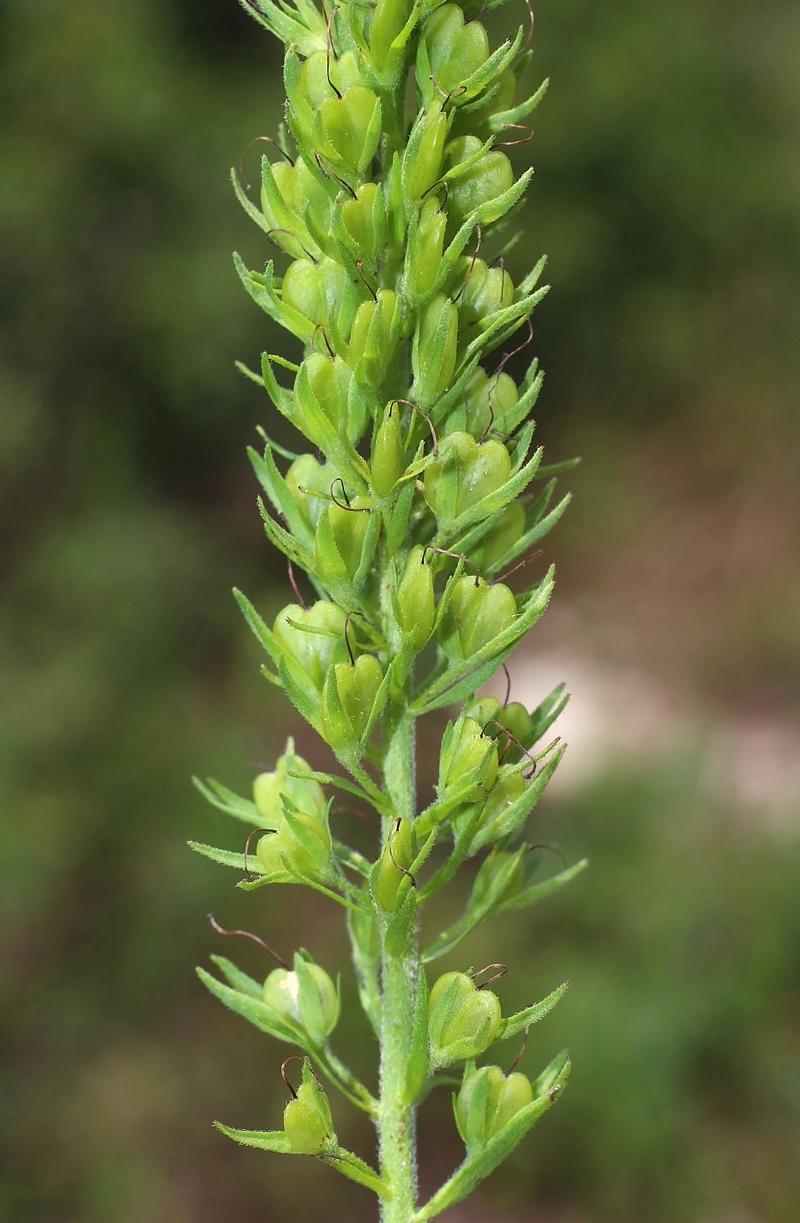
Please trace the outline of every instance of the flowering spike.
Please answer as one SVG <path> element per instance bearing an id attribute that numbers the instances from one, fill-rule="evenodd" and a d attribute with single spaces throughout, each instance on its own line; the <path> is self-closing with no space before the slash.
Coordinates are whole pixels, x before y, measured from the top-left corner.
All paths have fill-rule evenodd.
<path id="1" fill-rule="evenodd" d="M 263 987 L 220 959 L 225 984 L 201 971 L 210 990 L 262 1030 L 301 1047 L 332 1085 L 373 1117 L 379 1133 L 379 1172 L 337 1145 L 328 1099 L 307 1059 L 280 1131 L 222 1131 L 265 1150 L 314 1155 L 377 1193 L 383 1223 L 422 1223 L 460 1199 L 501 1161 L 561 1090 L 569 1066 L 561 1056 L 533 1084 L 522 1072 L 475 1065 L 475 1058 L 547 1014 L 564 990 L 504 1020 L 494 975 L 448 972 L 429 985 L 425 964 L 449 951 L 494 913 L 531 904 L 579 873 L 582 863 L 534 883 L 524 825 L 564 749 L 537 747 L 566 700 L 559 687 L 535 709 L 475 694 L 543 613 L 553 580 L 540 574 L 523 590 L 526 556 L 559 517 L 567 499 L 548 510 L 553 480 L 535 490 L 542 452 L 530 452 L 533 424 L 529 417 L 543 381 L 535 361 L 518 384 L 512 358 L 531 342 L 543 261 L 517 281 L 503 261 L 513 242 L 496 238 L 524 197 L 532 171 L 517 174 L 506 151 L 532 134 L 522 122 L 543 95 L 522 88 L 526 28 L 494 47 L 478 12 L 441 0 L 241 0 L 257 21 L 283 42 L 287 127 L 278 144 L 265 140 L 259 197 L 232 175 L 239 202 L 276 249 L 276 262 L 251 271 L 237 257 L 236 268 L 252 300 L 292 336 L 292 359 L 264 354 L 258 381 L 295 434 L 293 455 L 270 443 L 250 457 L 266 498 L 262 511 L 266 534 L 288 560 L 293 598 L 268 625 L 242 595 L 239 604 L 268 658 L 266 672 L 341 762 L 343 775 L 320 774 L 289 745 L 274 767 L 255 777 L 252 802 L 219 787 L 205 791 L 219 807 L 251 826 L 245 888 L 292 883 L 309 885 L 346 908 L 359 998 L 380 1045 L 380 1097 L 375 1099 L 328 1046 L 341 1010 L 338 985 L 305 951 L 269 974 Z M 454 1115 L 468 1152 L 465 1162 L 426 1204 L 417 1203 L 414 1111 L 440 1067 L 466 1063 Z M 417 805 L 414 754 L 415 721 L 423 713 L 459 703 L 442 734 L 435 798 L 423 811 Z M 480 859 L 462 916 L 419 949 L 419 910 L 476 854 Z M 373 858 L 334 836 L 326 785 L 336 785 L 376 812 Z M 209 858 L 241 867 L 243 854 L 198 845 Z"/>

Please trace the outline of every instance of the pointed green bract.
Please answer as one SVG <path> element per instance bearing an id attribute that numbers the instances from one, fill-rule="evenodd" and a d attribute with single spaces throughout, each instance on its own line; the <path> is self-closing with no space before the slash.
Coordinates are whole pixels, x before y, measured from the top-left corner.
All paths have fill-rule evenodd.
<path id="1" fill-rule="evenodd" d="M 517 175 L 505 148 L 544 93 L 521 80 L 529 59 L 523 27 L 495 47 L 473 6 L 433 0 L 343 0 L 325 8 L 311 0 L 241 0 L 258 22 L 285 44 L 286 122 L 252 192 L 233 174 L 237 199 L 279 252 L 263 269 L 235 268 L 254 302 L 289 334 L 287 356 L 263 353 L 260 375 L 241 366 L 295 433 L 290 452 L 271 442 L 250 451 L 265 534 L 290 563 L 292 598 L 268 615 L 237 592 L 240 608 L 266 655 L 264 670 L 341 763 L 342 776 L 319 771 L 305 740 L 301 759 L 290 739 L 283 754 L 254 778 L 252 800 L 210 781 L 197 788 L 239 826 L 228 849 L 191 843 L 205 857 L 237 870 L 244 890 L 279 884 L 309 886 L 345 908 L 360 1003 L 378 1042 L 380 1097 L 374 1098 L 331 1048 L 341 1008 L 339 985 L 305 950 L 254 980 L 222 956 L 214 959 L 222 980 L 199 969 L 202 981 L 220 1001 L 265 1033 L 302 1050 L 283 1067 L 289 1092 L 281 1130 L 220 1130 L 244 1146 L 317 1158 L 376 1193 L 383 1223 L 423 1223 L 463 1198 L 502 1161 L 561 1092 L 570 1064 L 562 1054 L 536 1079 L 491 1065 L 493 1047 L 546 1017 L 567 986 L 514 1014 L 503 1015 L 500 963 L 483 973 L 457 967 L 430 979 L 428 967 L 497 913 L 527 907 L 557 891 L 584 868 L 583 861 L 540 881 L 524 827 L 564 751 L 550 729 L 567 701 L 561 684 L 532 710 L 518 701 L 476 695 L 546 610 L 553 573 L 508 575 L 560 518 L 569 496 L 553 503 L 554 477 L 569 464 L 543 467 L 530 416 L 543 382 L 535 359 L 520 380 L 508 358 L 532 339 L 531 316 L 544 295 L 543 259 L 517 280 L 504 265 L 512 219 L 531 180 L 530 168 Z M 462 1067 L 464 1076 L 453 1107 L 467 1157 L 427 1204 L 417 1202 L 415 1111 L 440 1075 Z M 378 1169 L 337 1143 L 332 1105 L 317 1073 L 377 1124 Z M 434 799 L 420 810 L 416 798 L 415 735 L 419 717 L 446 708 Z M 473 858 L 477 866 L 460 918 L 419 945 L 420 910 Z M 373 858 L 346 844 L 329 789 L 338 787 L 375 825 Z"/>

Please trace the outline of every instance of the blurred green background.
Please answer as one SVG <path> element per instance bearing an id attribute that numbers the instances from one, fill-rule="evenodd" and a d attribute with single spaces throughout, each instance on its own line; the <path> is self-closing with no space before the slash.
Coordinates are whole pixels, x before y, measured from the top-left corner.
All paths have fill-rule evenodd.
<path id="1" fill-rule="evenodd" d="M 232 0 L 6 0 L 0 8 L 0 527 L 3 580 L 0 596 L 0 943 L 2 947 L 1 1218 L 12 1223 L 200 1223 L 372 1218 L 369 1195 L 318 1165 L 240 1151 L 211 1131 L 211 1118 L 264 1129 L 279 1123 L 281 1050 L 213 1003 L 192 971 L 218 945 L 203 915 L 255 929 L 286 952 L 301 940 L 330 969 L 345 962 L 338 918 L 294 888 L 242 897 L 228 874 L 186 851 L 184 840 L 236 838 L 189 786 L 192 772 L 209 773 L 244 791 L 259 762 L 272 763 L 287 731 L 304 732 L 258 677 L 259 659 L 228 593 L 235 582 L 269 610 L 287 600 L 286 575 L 261 536 L 244 449 L 269 406 L 232 366 L 281 345 L 236 283 L 229 251 L 262 263 L 267 251 L 233 200 L 226 175 L 252 137 L 273 132 L 281 107 L 276 49 Z M 523 1066 L 531 1072 L 568 1041 L 576 1064 L 569 1091 L 511 1162 L 452 1223 L 796 1223 L 800 1216 L 800 641 L 800 494 L 797 415 L 800 251 L 800 14 L 794 2 L 542 0 L 536 7 L 535 74 L 553 78 L 529 152 L 537 168 L 512 273 L 547 251 L 554 289 L 537 313 L 535 346 L 549 374 L 539 428 L 552 460 L 578 451 L 586 462 L 568 477 L 576 503 L 546 548 L 561 573 L 555 605 L 531 640 L 526 665 L 549 659 L 594 703 L 572 727 L 562 783 L 536 814 L 536 835 L 593 869 L 527 922 L 501 920 L 463 950 L 469 962 L 501 959 L 514 965 L 500 993 L 507 1005 L 529 1001 L 569 976 L 571 994 L 531 1038 Z M 432 1187 L 458 1155 L 447 1099 L 432 1100 L 422 1123 L 422 1181 Z M 367 1072 L 370 1046 L 358 1017 L 342 1025 L 341 1046 Z M 336 1109 L 340 1137 L 369 1152 L 370 1135 Z M 254 972 L 267 970 L 256 949 L 244 944 L 237 958 Z M 523 5 L 502 10 L 500 21 L 524 21 Z"/>

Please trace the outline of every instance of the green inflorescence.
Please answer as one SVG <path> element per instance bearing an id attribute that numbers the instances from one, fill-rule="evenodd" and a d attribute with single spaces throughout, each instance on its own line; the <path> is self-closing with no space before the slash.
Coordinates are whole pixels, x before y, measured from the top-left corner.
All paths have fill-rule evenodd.
<path id="1" fill-rule="evenodd" d="M 517 285 L 504 267 L 508 223 L 523 197 L 532 171 L 516 177 L 506 151 L 545 90 L 517 97 L 528 59 L 526 24 L 494 51 L 477 11 L 454 3 L 341 0 L 328 10 L 309 0 L 243 0 L 246 9 L 285 44 L 286 121 L 272 159 L 264 156 L 257 204 L 233 174 L 234 189 L 248 214 L 288 259 L 281 277 L 271 261 L 258 273 L 235 261 L 244 286 L 259 306 L 303 344 L 301 363 L 265 353 L 257 380 L 310 449 L 293 457 L 269 441 L 250 457 L 266 498 L 260 506 L 268 538 L 308 580 L 316 601 L 288 604 L 269 626 L 242 594 L 236 598 L 268 656 L 267 673 L 332 750 L 345 771 L 337 778 L 314 770 L 288 743 L 273 772 L 257 776 L 250 801 L 213 782 L 200 786 L 213 803 L 252 828 L 244 853 L 194 845 L 201 853 L 246 873 L 240 887 L 302 882 L 345 907 L 360 1000 L 381 1047 L 379 1089 L 375 1095 L 338 1059 L 329 1042 L 340 1015 L 339 986 L 303 951 L 258 983 L 222 957 L 214 957 L 221 976 L 199 973 L 211 992 L 262 1030 L 300 1050 L 302 1074 L 279 1131 L 221 1130 L 241 1143 L 277 1152 L 314 1155 L 378 1194 L 383 1223 L 423 1223 L 465 1196 L 504 1159 L 563 1088 L 570 1064 L 563 1053 L 536 1079 L 478 1062 L 497 1042 L 519 1035 L 553 1008 L 566 987 L 520 1012 L 505 1017 L 492 977 L 455 970 L 430 980 L 428 966 L 493 914 L 529 906 L 569 882 L 584 862 L 541 881 L 523 836 L 526 820 L 563 753 L 557 741 L 542 745 L 566 698 L 558 687 L 536 709 L 475 695 L 544 612 L 553 585 L 552 571 L 519 594 L 502 579 L 561 516 L 568 498 L 552 503 L 556 469 L 543 467 L 530 416 L 543 380 L 535 359 L 519 384 L 490 353 L 522 337 L 546 288 L 539 285 L 543 260 Z M 457 1068 L 464 1073 L 453 1104 L 465 1160 L 427 1203 L 417 1202 L 415 1112 L 430 1087 Z M 337 838 L 324 788 L 340 787 L 381 819 L 374 862 Z M 457 707 L 442 736 L 435 798 L 418 811 L 414 752 L 416 719 L 444 707 Z M 378 1169 L 339 1145 L 323 1079 L 372 1117 L 378 1132 Z M 480 862 L 462 916 L 421 945 L 419 911 L 477 854 Z"/>

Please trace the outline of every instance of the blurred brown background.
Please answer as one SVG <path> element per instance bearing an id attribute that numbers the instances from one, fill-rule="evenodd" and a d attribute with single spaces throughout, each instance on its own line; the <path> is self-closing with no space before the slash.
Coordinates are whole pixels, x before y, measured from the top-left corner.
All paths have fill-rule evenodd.
<path id="1" fill-rule="evenodd" d="M 570 1090 L 510 1163 L 452 1223 L 796 1223 L 800 1216 L 800 550 L 797 413 L 800 250 L 800 14 L 792 0 L 639 3 L 635 0 L 542 0 L 536 7 L 534 77 L 553 78 L 529 153 L 537 170 L 512 273 L 547 251 L 553 290 L 537 312 L 535 346 L 549 374 L 538 427 L 552 460 L 579 452 L 585 462 L 565 480 L 576 501 L 544 552 L 560 567 L 556 601 L 514 667 L 515 696 L 533 698 L 564 678 L 576 695 L 564 728 L 572 748 L 535 820 L 536 838 L 592 859 L 592 870 L 525 922 L 500 920 L 463 949 L 468 962 L 501 959 L 514 965 L 501 991 L 505 1006 L 525 1003 L 569 976 L 570 995 L 532 1037 L 522 1065 L 532 1073 L 566 1042 L 576 1057 Z M 295 888 L 243 897 L 229 875 L 185 850 L 186 837 L 234 844 L 236 837 L 189 786 L 191 773 L 211 774 L 243 791 L 297 723 L 258 676 L 259 656 L 227 592 L 236 582 L 270 612 L 288 598 L 284 572 L 261 536 L 244 448 L 270 407 L 232 366 L 283 344 L 239 288 L 229 258 L 234 246 L 256 265 L 267 252 L 231 195 L 226 174 L 252 137 L 274 131 L 281 104 L 277 50 L 232 0 L 6 0 L 0 9 L 0 400 L 1 485 L 0 923 L 3 1060 L 0 1113 L 5 1159 L 0 1218 L 16 1223 L 200 1223 L 371 1219 L 370 1196 L 319 1165 L 237 1150 L 211 1130 L 211 1118 L 264 1129 L 280 1124 L 282 1050 L 218 1006 L 198 985 L 192 967 L 218 947 L 203 914 L 257 930 L 286 952 L 302 941 L 327 968 L 347 967 L 337 917 Z M 422 1179 L 432 1187 L 459 1156 L 447 1099 L 439 1098 L 423 1117 Z M 341 1048 L 369 1074 L 369 1047 L 346 973 Z M 371 1137 L 335 1105 L 339 1134 L 368 1154 Z M 492 18 L 501 29 L 526 19 L 522 3 Z M 267 968 L 247 944 L 237 958 L 254 973 Z"/>

